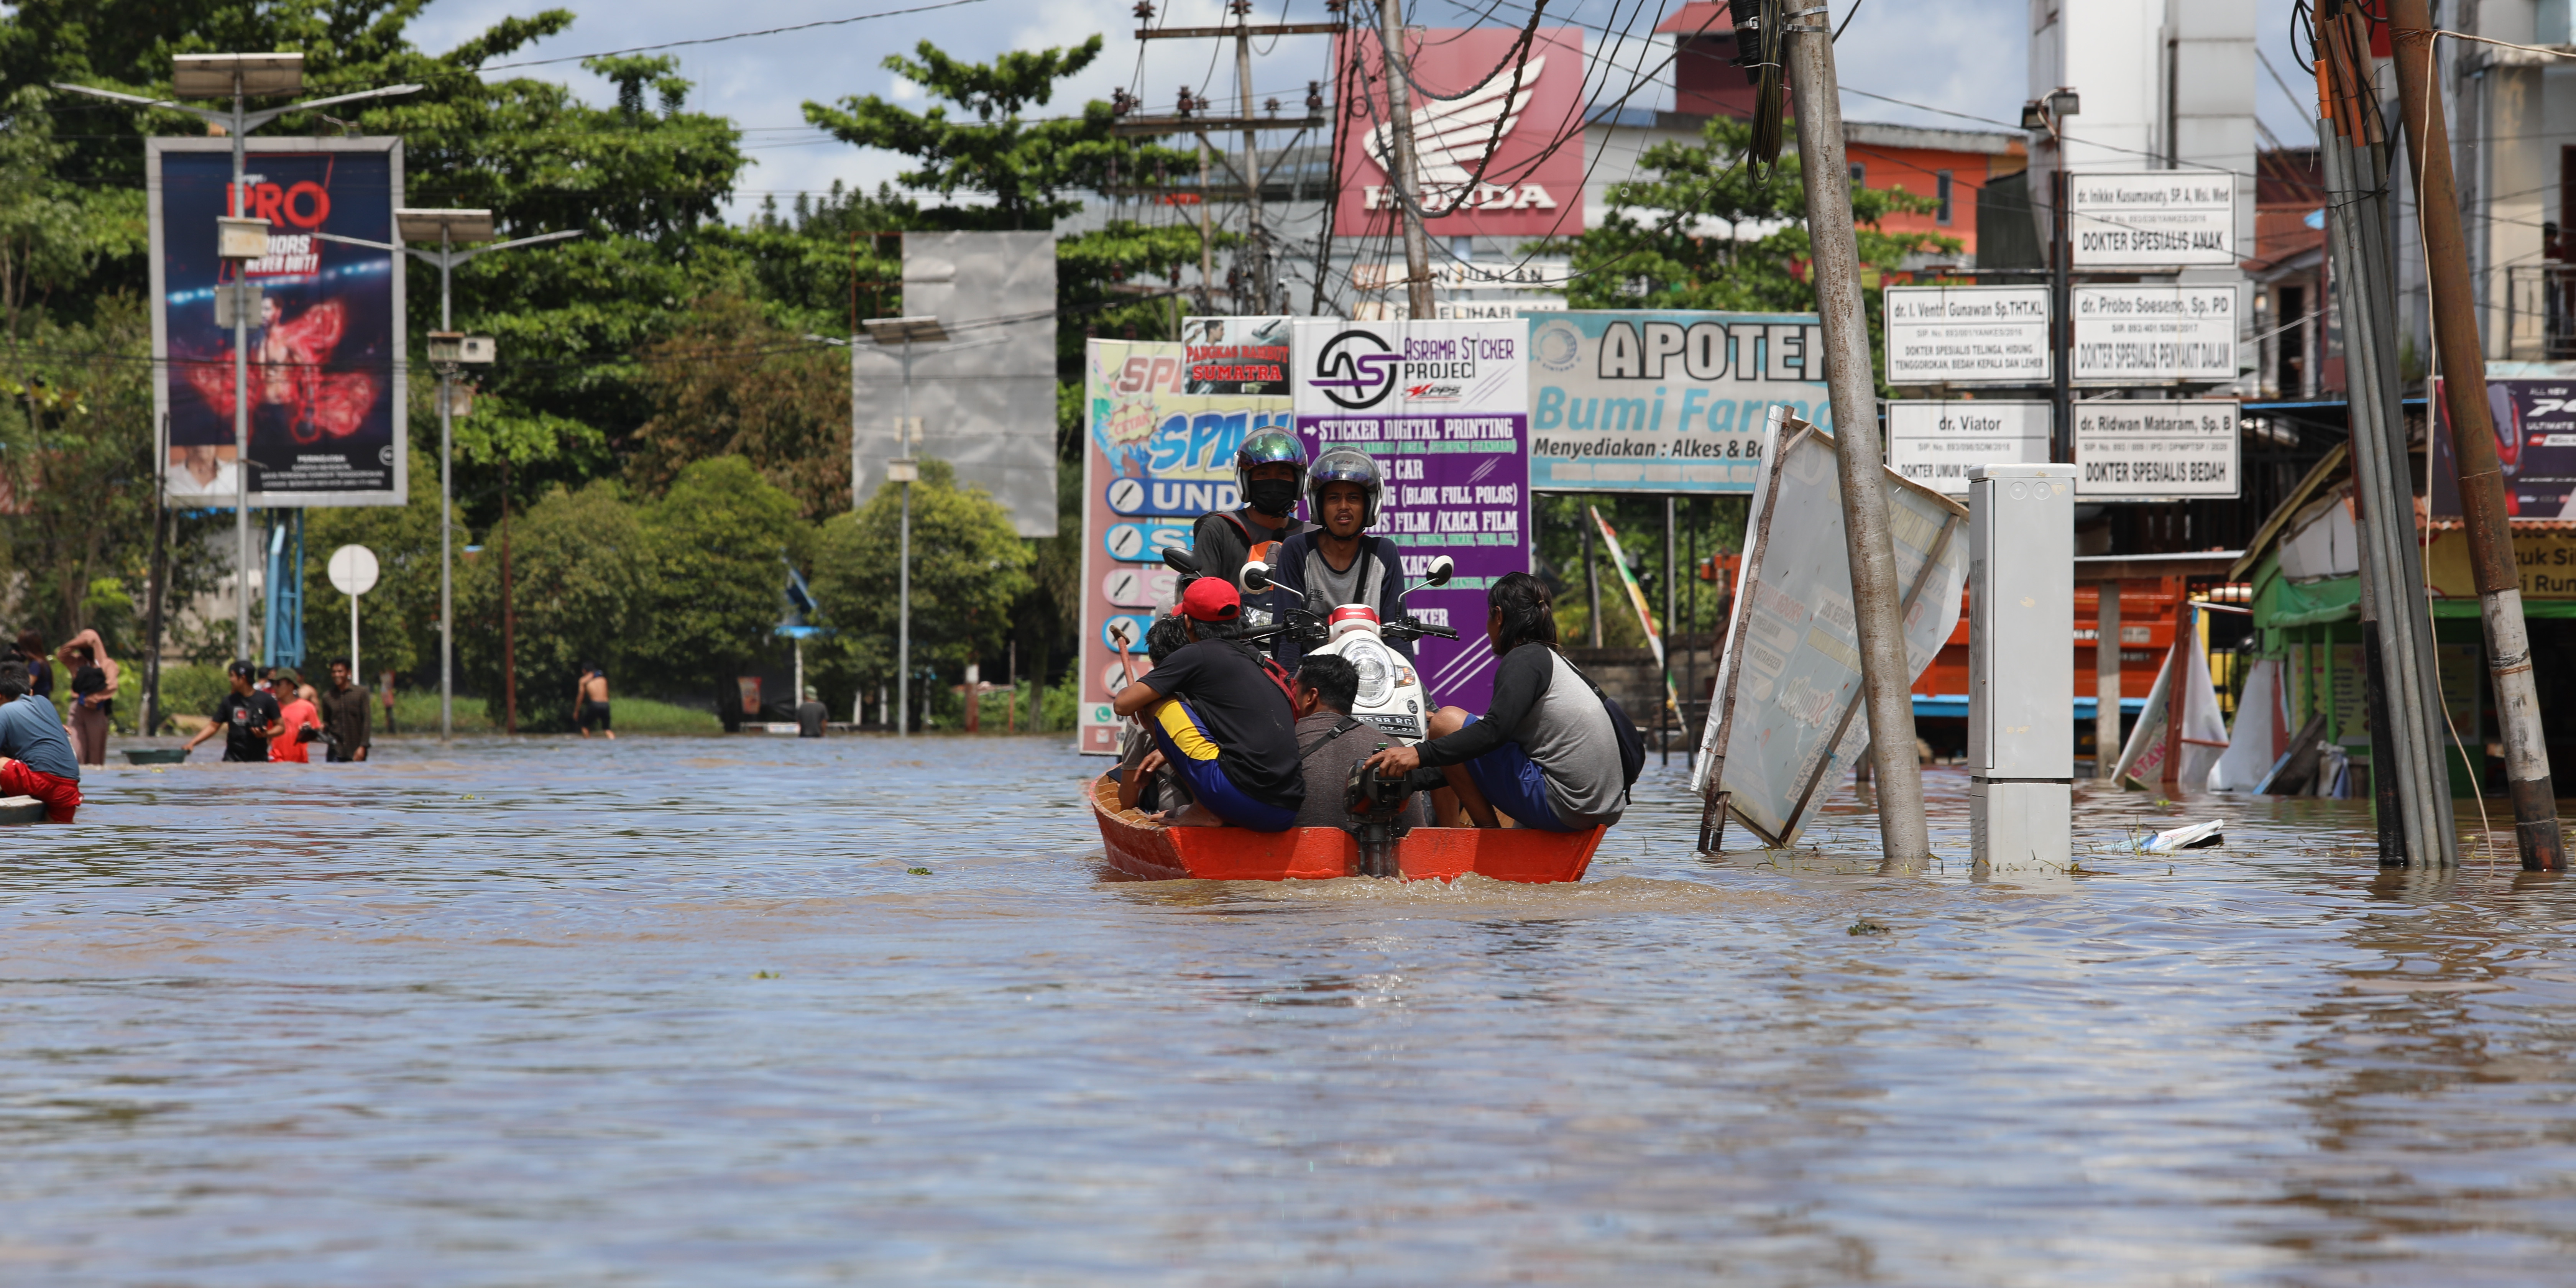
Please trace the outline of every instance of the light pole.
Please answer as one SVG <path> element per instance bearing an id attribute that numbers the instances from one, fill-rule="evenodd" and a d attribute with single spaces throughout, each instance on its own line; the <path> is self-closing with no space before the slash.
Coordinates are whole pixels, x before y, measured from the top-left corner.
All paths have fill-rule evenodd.
<path id="1" fill-rule="evenodd" d="M 453 658 L 452 551 L 452 469 L 453 465 L 451 387 L 458 363 L 492 361 L 490 341 L 481 339 L 480 348 L 452 332 L 452 272 L 456 266 L 495 251 L 580 236 L 581 230 L 558 231 L 493 243 L 470 250 L 456 250 L 456 243 L 489 241 L 495 231 L 492 211 L 480 209 L 404 209 L 396 210 L 398 229 L 405 242 L 438 242 L 435 251 L 328 234 L 314 234 L 323 239 L 408 254 L 440 270 L 440 329 L 432 338 L 429 356 L 439 375 L 438 402 L 441 432 L 440 684 L 442 741 L 452 737 Z"/>
<path id="2" fill-rule="evenodd" d="M 897 737 L 909 737 L 909 695 L 913 677 L 909 670 L 910 499 L 913 485 L 918 479 L 918 464 L 913 454 L 920 437 L 919 422 L 909 411 L 914 343 L 944 343 L 949 337 L 936 316 L 869 319 L 863 323 L 871 339 L 880 346 L 900 345 L 903 378 L 902 410 L 897 423 L 897 445 L 902 454 L 888 462 L 886 479 L 903 485 L 899 539 L 899 576 Z M 853 479 L 857 478 L 857 461 L 853 461 Z"/>
<path id="3" fill-rule="evenodd" d="M 54 83 L 53 88 L 127 103 L 182 112 L 226 128 L 232 144 L 231 216 L 220 219 L 218 257 L 242 263 L 265 255 L 266 221 L 247 217 L 246 133 L 289 113 L 358 100 L 418 92 L 422 85 L 404 84 L 327 97 L 256 112 L 245 112 L 245 98 L 293 95 L 301 90 L 302 53 L 177 55 L 173 62 L 173 94 L 183 98 L 230 98 L 229 111 L 212 110 L 80 85 Z M 252 544 L 248 511 L 252 465 L 249 428 L 248 332 L 251 312 L 238 292 L 242 279 L 237 275 L 232 313 L 234 334 L 234 417 L 237 481 L 237 595 L 235 660 L 249 661 L 249 581 Z"/>

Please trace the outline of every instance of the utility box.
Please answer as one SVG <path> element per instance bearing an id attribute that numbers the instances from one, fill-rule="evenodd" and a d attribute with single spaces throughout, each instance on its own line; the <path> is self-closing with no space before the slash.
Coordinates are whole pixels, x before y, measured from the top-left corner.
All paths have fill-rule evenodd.
<path id="1" fill-rule="evenodd" d="M 268 254 L 269 222 L 265 219 L 249 217 L 218 216 L 218 258 L 230 260 L 258 260 Z"/>
<path id="2" fill-rule="evenodd" d="M 2071 855 L 2071 790 L 2073 738 L 2073 515 L 2076 468 L 2070 465 L 1993 464 L 1969 470 L 1970 535 L 1970 706 L 1968 723 L 1973 858 L 1988 870 L 2064 869 Z"/>
<path id="3" fill-rule="evenodd" d="M 246 281 L 218 284 L 214 289 L 215 320 L 218 327 L 257 326 L 262 325 L 261 316 L 263 292 L 257 284 Z"/>

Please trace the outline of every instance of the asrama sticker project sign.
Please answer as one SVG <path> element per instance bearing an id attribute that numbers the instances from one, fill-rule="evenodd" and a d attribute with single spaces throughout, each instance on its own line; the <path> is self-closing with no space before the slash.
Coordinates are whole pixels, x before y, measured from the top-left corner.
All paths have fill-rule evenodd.
<path id="1" fill-rule="evenodd" d="M 2074 268 L 2086 269 L 2237 265 L 2240 258 L 2236 242 L 2235 175 L 2225 171 L 2163 170 L 2140 173 L 2071 175 L 2067 210 Z"/>
<path id="2" fill-rule="evenodd" d="M 172 507 L 234 505 L 237 484 L 234 328 L 216 322 L 216 292 L 244 281 L 260 292 L 247 337 L 252 506 L 403 505 L 407 499 L 404 275 L 392 252 L 323 241 L 317 231 L 394 243 L 402 180 L 399 139 L 262 139 L 247 156 L 246 209 L 270 222 L 266 256 L 236 264 L 216 255 L 217 218 L 231 212 L 230 142 L 222 138 L 147 139 L 150 257 L 156 419 L 168 427 L 160 459 Z"/>
<path id="3" fill-rule="evenodd" d="M 2092 400 L 2075 403 L 2074 445 L 2078 500 L 2099 501 L 2237 497 L 2240 490 L 2240 404 L 2221 400 L 2179 401 Z"/>
<path id="4" fill-rule="evenodd" d="M 1439 553 L 1454 557 L 1457 572 L 1449 585 L 1407 597 L 1414 614 L 1458 631 L 1461 642 L 1425 638 L 1416 647 L 1418 668 L 1431 702 L 1482 710 L 1489 702 L 1496 659 L 1482 631 L 1486 590 L 1498 577 L 1529 567 L 1528 397 L 1525 324 L 1519 320 L 1361 323 L 1301 318 L 1294 322 L 1295 427 L 1310 457 L 1345 445 L 1372 453 L 1381 465 L 1388 489 L 1375 533 L 1395 543 L 1409 585 Z"/>
<path id="5" fill-rule="evenodd" d="M 1830 421 L 1828 390 L 1822 378 L 1822 331 L 1815 314 L 1583 311 L 1530 316 L 1531 486 L 1540 490 L 1750 493 L 1755 485 L 1766 408 L 1775 403 L 1790 405 L 1794 416 Z"/>
<path id="6" fill-rule="evenodd" d="M 1084 473 L 1083 612 L 1079 674 L 1078 749 L 1087 754 L 1115 754 L 1119 722 L 1109 704 L 1125 681 L 1119 650 L 1122 633 L 1139 676 L 1151 668 L 1143 649 L 1145 631 L 1159 609 L 1173 602 L 1175 575 L 1160 562 L 1165 549 L 1189 549 L 1192 525 L 1201 514 L 1239 505 L 1232 455 L 1249 432 L 1290 425 L 1289 400 L 1280 394 L 1192 392 L 1191 349 L 1200 349 L 1200 368 L 1227 367 L 1227 372 L 1200 372 L 1218 386 L 1251 383 L 1238 368 L 1262 359 L 1206 350 L 1254 344 L 1266 319 L 1213 319 L 1191 324 L 1194 331 L 1211 321 L 1249 324 L 1246 336 L 1198 332 L 1191 344 L 1089 340 L 1086 345 L 1086 436 Z"/>
<path id="7" fill-rule="evenodd" d="M 1547 236 L 1582 231 L 1584 56 L 1579 28 L 1538 28 L 1523 60 L 1515 54 L 1521 32 L 1504 26 L 1466 29 L 1407 29 L 1412 92 L 1409 96 L 1421 203 L 1432 235 Z M 1380 237 L 1394 232 L 1399 204 L 1391 185 L 1393 143 L 1383 79 L 1373 74 L 1345 87 L 1336 151 L 1341 160 L 1335 230 L 1342 237 Z M 1337 66 L 1384 67 L 1375 28 L 1356 28 L 1344 37 Z"/>

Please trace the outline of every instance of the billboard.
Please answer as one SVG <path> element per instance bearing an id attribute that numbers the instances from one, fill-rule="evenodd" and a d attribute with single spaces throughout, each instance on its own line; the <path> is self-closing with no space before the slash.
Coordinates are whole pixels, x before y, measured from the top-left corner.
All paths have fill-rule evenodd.
<path id="1" fill-rule="evenodd" d="M 1459 631 L 1461 642 L 1427 638 L 1416 644 L 1417 666 L 1431 701 L 1482 710 L 1489 704 L 1496 659 L 1483 632 L 1485 591 L 1497 578 L 1530 567 L 1528 323 L 1520 320 L 1362 323 L 1300 317 L 1293 322 L 1293 393 L 1296 429 L 1311 460 L 1328 447 L 1355 446 L 1379 458 L 1387 488 L 1375 533 L 1396 543 L 1408 585 L 1441 553 L 1454 557 L 1457 572 L 1449 585 L 1407 597 L 1415 615 Z"/>
<path id="2" fill-rule="evenodd" d="M 1250 432 L 1291 424 L 1287 395 L 1238 391 L 1248 372 L 1216 369 L 1268 364 L 1267 358 L 1220 350 L 1270 347 L 1263 337 L 1278 319 L 1203 319 L 1192 322 L 1183 344 L 1089 339 L 1085 352 L 1084 515 L 1077 749 L 1085 754 L 1115 754 L 1119 722 L 1109 704 L 1125 680 L 1113 626 L 1122 628 L 1139 676 L 1151 667 L 1143 652 L 1144 633 L 1156 613 L 1173 602 L 1175 574 L 1160 563 L 1165 549 L 1189 549 L 1192 525 L 1200 515 L 1239 505 L 1233 467 L 1234 450 Z"/>
<path id="3" fill-rule="evenodd" d="M 1241 394 L 1285 398 L 1289 395 L 1290 331 L 1289 318 L 1274 317 L 1194 317 L 1183 323 L 1185 355 L 1184 391 L 1191 394 Z"/>
<path id="4" fill-rule="evenodd" d="M 317 231 L 395 244 L 403 178 L 401 140 L 388 138 L 267 139 L 250 144 L 245 169 L 247 213 L 271 221 L 266 256 L 237 265 L 216 256 L 217 218 L 231 213 L 232 166 L 229 139 L 148 138 L 146 150 L 156 419 L 166 427 L 158 454 L 172 507 L 232 506 L 237 494 L 234 330 L 216 323 L 216 289 L 245 279 L 262 294 L 249 334 L 250 505 L 264 507 L 400 505 L 407 501 L 407 382 L 404 275 L 394 252 L 323 241 Z"/>
<path id="5" fill-rule="evenodd" d="M 1539 237 L 1583 231 L 1583 48 L 1580 28 L 1549 27 L 1536 30 L 1525 60 L 1515 55 L 1521 32 L 1504 26 L 1463 29 L 1407 29 L 1412 91 L 1409 104 L 1421 192 L 1416 196 L 1427 214 L 1456 208 L 1425 223 L 1432 236 Z M 1390 186 L 1392 139 L 1383 77 L 1347 78 L 1335 152 L 1341 157 L 1334 231 L 1342 237 L 1383 237 L 1394 233 L 1399 205 Z M 1384 67 L 1375 29 L 1355 29 L 1340 38 L 1339 66 Z"/>
<path id="6" fill-rule="evenodd" d="M 2500 379 L 2487 381 L 2489 407 L 2506 494 L 2506 513 L 2516 519 L 2576 519 L 2576 379 Z M 2457 460 L 2451 444 L 2451 424 L 2443 389 L 2445 382 L 2437 379 L 2431 397 L 2438 423 L 2431 437 L 2429 513 L 2436 518 L 2461 518 Z"/>
<path id="7" fill-rule="evenodd" d="M 940 318 L 950 338 L 943 343 L 915 345 L 910 361 L 910 410 L 922 423 L 921 455 L 951 462 L 960 486 L 980 486 L 1009 512 L 1020 537 L 1056 536 L 1056 256 L 1052 232 L 907 233 L 903 235 L 903 313 Z M 853 496 L 862 498 L 883 481 L 885 461 L 901 456 L 894 425 L 905 404 L 905 362 L 900 346 L 882 347 L 863 339 L 852 344 Z"/>
<path id="8" fill-rule="evenodd" d="M 1822 334 L 1817 315 L 1654 311 L 1574 311 L 1529 316 L 1531 447 L 1530 486 L 1538 490 L 1716 494 L 1748 494 L 1755 490 L 1766 408 L 1784 402 L 1799 419 L 1830 426 L 1829 396 L 1822 374 Z"/>

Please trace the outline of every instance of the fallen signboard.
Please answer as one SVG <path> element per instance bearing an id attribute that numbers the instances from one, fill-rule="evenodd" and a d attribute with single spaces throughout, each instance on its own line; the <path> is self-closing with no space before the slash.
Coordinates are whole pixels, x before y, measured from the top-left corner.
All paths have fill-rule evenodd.
<path id="1" fill-rule="evenodd" d="M 1830 776 L 1855 759 L 1868 740 L 1837 463 L 1831 436 L 1774 408 L 1750 516 L 1731 622 L 1692 784 L 1707 803 L 1700 848 L 1715 852 L 1726 812 L 1741 820 L 1768 847 L 1792 846 Z M 1932 661 L 1959 621 L 1968 563 L 1967 509 L 1889 470 L 1887 493 L 1898 579 L 1909 685 Z"/>

